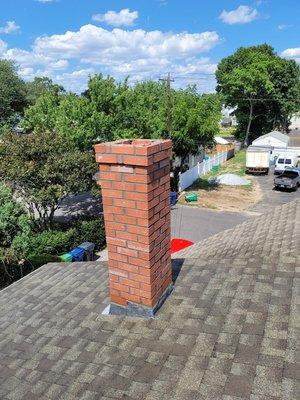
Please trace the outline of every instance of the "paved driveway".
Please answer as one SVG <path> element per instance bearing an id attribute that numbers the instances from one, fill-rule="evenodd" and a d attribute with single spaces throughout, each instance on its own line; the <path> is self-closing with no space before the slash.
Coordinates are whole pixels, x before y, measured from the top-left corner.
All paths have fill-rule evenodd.
<path id="1" fill-rule="evenodd" d="M 282 205 L 294 200 L 300 199 L 300 188 L 296 191 L 279 190 L 275 190 L 273 185 L 274 177 L 274 167 L 272 167 L 268 175 L 257 176 L 257 180 L 261 188 L 263 195 L 263 197 L 261 201 L 253 207 L 252 207 L 250 211 L 261 213 L 266 213 L 264 212 L 270 211 L 270 208 L 280 205 Z"/>
<path id="2" fill-rule="evenodd" d="M 203 208 L 177 205 L 172 208 L 171 217 L 171 234 L 173 238 L 178 237 L 190 240 L 196 242 L 198 242 L 208 237 L 224 230 L 229 229 L 246 220 L 249 216 L 245 213 L 226 212 L 210 210 Z"/>
<path id="3" fill-rule="evenodd" d="M 222 231 L 233 227 L 249 218 L 259 215 L 268 211 L 273 207 L 287 203 L 296 199 L 300 198 L 300 187 L 297 192 L 293 192 L 274 190 L 273 185 L 274 176 L 272 168 L 268 175 L 256 176 L 263 194 L 262 200 L 257 204 L 246 212 L 226 212 L 211 210 L 204 208 L 177 205 L 172 209 L 171 220 L 171 231 L 172 237 L 179 237 L 197 242 Z"/>

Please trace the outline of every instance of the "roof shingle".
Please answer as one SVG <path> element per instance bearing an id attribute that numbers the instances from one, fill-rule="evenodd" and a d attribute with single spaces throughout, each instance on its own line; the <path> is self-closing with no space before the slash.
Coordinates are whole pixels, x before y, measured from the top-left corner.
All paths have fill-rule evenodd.
<path id="1" fill-rule="evenodd" d="M 0 292 L 0 397 L 4 399 L 141 399 L 149 400 L 164 399 L 208 399 L 295 400 L 299 398 L 299 369 L 296 363 L 297 318 L 296 308 L 299 279 L 296 275 L 300 265 L 300 200 L 276 208 L 268 214 L 249 220 L 233 229 L 220 233 L 182 252 L 174 262 L 175 289 L 153 320 L 100 314 L 109 301 L 107 286 L 107 268 L 105 263 L 48 264 Z"/>

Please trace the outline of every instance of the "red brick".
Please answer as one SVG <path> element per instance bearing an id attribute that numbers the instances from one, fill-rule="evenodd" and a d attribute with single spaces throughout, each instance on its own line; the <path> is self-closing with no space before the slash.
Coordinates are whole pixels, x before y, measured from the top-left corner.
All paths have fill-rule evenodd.
<path id="1" fill-rule="evenodd" d="M 138 257 L 138 252 L 136 250 L 130 249 L 123 247 L 117 247 L 117 250 L 116 250 L 118 254 L 123 254 L 125 255 L 134 257 Z"/>
<path id="2" fill-rule="evenodd" d="M 149 175 L 142 175 L 132 174 L 134 175 L 126 174 L 122 174 L 124 175 L 124 179 L 126 182 L 141 183 L 145 184 L 150 183 L 151 178 L 150 177 Z"/>
<path id="3" fill-rule="evenodd" d="M 106 228 L 120 231 L 125 231 L 125 225 L 121 223 L 116 222 L 112 222 L 108 221 L 107 223 L 105 220 L 105 226 Z"/>
<path id="4" fill-rule="evenodd" d="M 128 257 L 125 255 L 118 254 L 111 252 L 109 254 L 109 258 L 113 260 L 120 261 L 126 263 L 124 262 L 128 262 Z"/>
<path id="5" fill-rule="evenodd" d="M 110 288 L 121 291 L 122 292 L 129 292 L 129 286 L 127 285 L 123 285 L 119 283 L 112 281 L 110 281 Z"/>
<path id="6" fill-rule="evenodd" d="M 139 288 L 140 286 L 140 282 L 138 281 L 126 278 L 120 278 L 120 283 L 128 286 L 131 288 L 131 287 L 135 288 Z"/>
<path id="7" fill-rule="evenodd" d="M 132 200 L 143 201 L 143 202 L 147 202 L 153 199 L 153 195 L 150 191 L 150 193 L 144 193 L 130 192 L 126 192 L 124 198 Z"/>
<path id="8" fill-rule="evenodd" d="M 128 165 L 143 166 L 148 166 L 152 164 L 153 164 L 153 157 L 151 156 L 147 157 L 143 156 L 128 156 L 124 155 L 123 158 L 123 163 Z"/>
<path id="9" fill-rule="evenodd" d="M 96 154 L 96 162 L 101 163 L 109 163 L 107 164 L 117 163 L 117 159 L 116 155 L 110 154 Z"/>
<path id="10" fill-rule="evenodd" d="M 136 234 L 131 233 L 127 232 L 123 231 L 125 232 L 118 232 L 118 237 L 122 239 L 133 241 L 137 241 L 138 238 Z"/>
<path id="11" fill-rule="evenodd" d="M 125 224 L 129 224 L 136 225 L 137 221 L 137 218 L 129 216 L 123 215 L 115 215 L 114 218 L 115 221 L 118 222 Z"/>
<path id="12" fill-rule="evenodd" d="M 129 257 L 128 258 L 128 262 L 133 265 L 135 265 L 141 267 L 150 267 L 150 265 L 148 261 L 140 259 L 141 258 Z"/>
<path id="13" fill-rule="evenodd" d="M 109 269 L 109 274 L 111 275 L 115 275 L 119 277 L 126 278 L 129 276 L 129 272 L 125 270 L 121 270 L 117 268 L 115 268 L 112 266 L 110 266 Z M 118 266 L 118 263 L 115 264 Z"/>
<path id="14" fill-rule="evenodd" d="M 111 151 L 115 154 L 134 154 L 135 152 L 135 150 L 133 146 L 129 144 L 130 145 L 126 145 L 125 144 L 121 145 L 112 145 L 111 147 Z"/>
<path id="15" fill-rule="evenodd" d="M 112 182 L 111 181 L 101 180 L 101 183 L 98 184 L 100 185 L 102 189 L 106 188 L 111 189 L 112 185 Z"/>
<path id="16" fill-rule="evenodd" d="M 145 210 L 131 209 L 127 209 L 126 212 L 127 215 L 132 216 L 143 218 L 147 219 L 152 217 L 153 213 L 153 211 L 149 210 Z"/>
<path id="17" fill-rule="evenodd" d="M 135 295 L 130 293 L 126 294 L 126 297 L 128 300 L 129 301 L 140 304 L 141 302 L 140 296 Z"/>
<path id="18" fill-rule="evenodd" d="M 113 205 L 113 201 L 112 198 L 108 198 L 104 197 L 103 199 L 102 197 L 102 202 L 103 206 L 107 206 L 105 205 L 111 206 Z"/>
<path id="19" fill-rule="evenodd" d="M 143 282 L 144 283 L 150 284 L 151 280 L 150 281 L 150 276 L 148 273 L 146 276 L 139 274 L 133 273 L 129 273 L 129 278 L 134 281 L 137 281 L 139 283 Z"/>
<path id="20" fill-rule="evenodd" d="M 114 214 L 121 215 L 125 215 L 125 209 L 121 207 L 107 206 L 105 206 L 105 217 L 108 214 L 116 215 Z"/>
<path id="21" fill-rule="evenodd" d="M 138 266 L 127 264 L 129 263 L 118 262 L 117 266 L 119 267 L 117 268 L 123 270 L 129 273 L 139 274 L 139 268 Z"/>
<path id="22" fill-rule="evenodd" d="M 117 295 L 115 295 L 111 293 L 110 296 L 112 302 L 120 305 L 125 306 L 127 305 L 127 300 L 124 299 L 124 298 Z"/>
<path id="23" fill-rule="evenodd" d="M 121 181 L 121 175 L 120 173 L 112 172 L 100 172 L 100 183 L 103 180 L 108 180 Z"/>
<path id="24" fill-rule="evenodd" d="M 134 191 L 135 189 L 135 185 L 134 183 L 130 183 L 122 182 L 113 181 L 112 184 L 112 189 L 114 189 L 126 191 Z"/>
<path id="25" fill-rule="evenodd" d="M 132 200 L 120 199 L 114 199 L 113 201 L 113 205 L 116 206 L 127 208 L 135 208 L 136 206 L 136 202 Z"/>
<path id="26" fill-rule="evenodd" d="M 154 245 L 150 244 L 152 245 L 140 244 L 142 243 L 128 241 L 127 244 L 128 247 L 136 250 L 141 251 L 149 252 L 153 250 L 154 246 Z"/>
<path id="27" fill-rule="evenodd" d="M 105 199 L 105 197 L 120 198 L 122 199 L 123 197 L 124 192 L 121 190 L 112 190 L 104 188 L 102 191 L 102 195 Z"/>

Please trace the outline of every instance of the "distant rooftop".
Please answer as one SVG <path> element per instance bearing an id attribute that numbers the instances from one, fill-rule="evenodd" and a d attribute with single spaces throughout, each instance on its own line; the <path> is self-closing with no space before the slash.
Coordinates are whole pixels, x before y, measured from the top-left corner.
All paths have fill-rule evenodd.
<path id="1" fill-rule="evenodd" d="M 277 131 L 273 131 L 266 134 L 260 136 L 252 142 L 254 143 L 259 140 L 264 139 L 262 138 L 272 137 L 281 141 L 287 144 L 288 144 L 289 140 L 289 136 L 281 132 Z"/>
<path id="2" fill-rule="evenodd" d="M 297 344 L 297 269 L 300 265 L 300 200 L 276 208 L 264 215 L 250 219 L 234 228 L 216 235 L 180 253 L 174 263 L 175 288 L 154 319 L 100 315 L 109 302 L 107 286 L 107 265 L 101 262 L 47 264 L 0 292 L 0 399 L 66 399 L 189 400 L 193 399 L 230 400 L 276 400 L 299 399 L 297 384 L 299 369 L 296 363 Z"/>

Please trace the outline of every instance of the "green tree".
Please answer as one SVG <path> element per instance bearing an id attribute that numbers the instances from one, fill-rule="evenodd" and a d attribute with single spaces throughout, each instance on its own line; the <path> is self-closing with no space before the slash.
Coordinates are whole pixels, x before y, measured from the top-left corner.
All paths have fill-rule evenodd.
<path id="1" fill-rule="evenodd" d="M 222 95 L 226 105 L 231 107 L 235 107 L 239 125 L 238 133 L 243 140 L 246 147 L 250 139 L 254 139 L 258 136 L 272 129 L 282 129 L 288 125 L 289 119 L 292 113 L 299 109 L 300 88 L 299 83 L 300 69 L 294 61 L 286 60 L 279 57 L 271 46 L 264 44 L 262 45 L 245 48 L 241 47 L 232 55 L 221 60 L 216 71 L 217 85 L 217 91 Z"/>
<path id="2" fill-rule="evenodd" d="M 47 229 L 51 227 L 55 211 L 64 197 L 77 194 L 83 191 L 91 189 L 93 185 L 92 176 L 96 172 L 93 152 L 85 152 L 77 150 L 71 140 L 51 132 L 37 132 L 19 137 L 12 134 L 4 135 L 0 150 L 0 179 L 12 187 L 15 195 L 23 200 L 27 205 L 28 211 L 32 221 L 38 230 Z"/>
<path id="3" fill-rule="evenodd" d="M 4 125 L 13 126 L 18 120 L 19 115 L 22 115 L 24 108 L 27 104 L 26 99 L 26 89 L 25 84 L 19 77 L 17 73 L 17 69 L 15 64 L 11 61 L 7 60 L 0 60 L 0 130 Z"/>
<path id="4" fill-rule="evenodd" d="M 27 99 L 28 103 L 32 105 L 36 103 L 37 99 L 42 95 L 47 92 L 50 91 L 57 95 L 65 92 L 63 86 L 56 84 L 53 83 L 52 79 L 51 79 L 47 77 L 35 77 L 33 81 L 29 82 L 26 83 Z"/>
<path id="5" fill-rule="evenodd" d="M 219 130 L 219 122 L 221 118 L 221 103 L 219 98 L 216 94 L 204 95 L 199 95 L 194 87 L 189 87 L 188 89 L 176 91 L 174 95 L 173 126 L 172 136 L 174 153 L 181 158 L 181 163 L 183 163 L 185 158 L 189 153 L 194 154 L 198 154 L 200 146 L 207 147 L 213 144 L 214 140 L 214 136 L 218 134 Z"/>
<path id="6" fill-rule="evenodd" d="M 35 104 L 29 107 L 25 111 L 25 116 L 22 126 L 29 132 L 40 132 L 48 130 L 50 131 L 54 131 L 56 126 L 57 110 L 60 100 L 61 96 L 53 91 L 46 91 L 38 97 Z"/>

